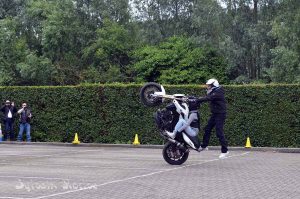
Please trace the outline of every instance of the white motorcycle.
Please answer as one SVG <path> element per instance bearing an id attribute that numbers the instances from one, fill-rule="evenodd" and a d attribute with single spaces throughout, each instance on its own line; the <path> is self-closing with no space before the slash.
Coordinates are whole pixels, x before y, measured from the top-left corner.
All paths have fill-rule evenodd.
<path id="1" fill-rule="evenodd" d="M 182 118 L 187 121 L 189 114 L 189 99 L 186 95 L 182 94 L 167 95 L 165 90 L 163 86 L 153 82 L 149 82 L 151 83 L 147 83 L 141 88 L 140 95 L 141 100 L 144 105 L 152 107 L 161 105 L 165 100 L 172 100 L 172 102 L 162 109 L 157 110 L 154 116 L 156 124 L 160 131 L 161 136 L 167 141 L 164 146 L 163 152 L 163 157 L 166 162 L 172 165 L 180 165 L 184 163 L 188 158 L 190 149 L 194 150 L 199 151 L 200 145 L 199 139 L 197 135 L 191 136 L 184 131 L 181 133 L 177 133 L 175 138 L 172 138 L 167 135 L 166 131 L 172 132 L 179 119 Z"/>

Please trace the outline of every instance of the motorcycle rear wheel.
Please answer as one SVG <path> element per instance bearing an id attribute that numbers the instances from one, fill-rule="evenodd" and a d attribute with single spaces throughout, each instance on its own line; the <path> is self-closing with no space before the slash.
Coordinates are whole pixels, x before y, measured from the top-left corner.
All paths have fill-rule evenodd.
<path id="1" fill-rule="evenodd" d="M 175 144 L 169 141 L 165 145 L 162 152 L 164 160 L 168 163 L 172 165 L 180 165 L 184 163 L 188 158 L 189 154 L 189 151 L 184 151 L 181 149 Z"/>
<path id="2" fill-rule="evenodd" d="M 160 105 L 162 103 L 162 99 L 160 98 L 156 98 L 151 96 L 151 94 L 154 94 L 154 92 L 161 92 L 161 86 L 158 84 L 154 82 L 150 82 L 148 83 L 147 83 L 141 88 L 140 93 L 140 98 L 143 104 L 147 106 L 152 107 Z"/>

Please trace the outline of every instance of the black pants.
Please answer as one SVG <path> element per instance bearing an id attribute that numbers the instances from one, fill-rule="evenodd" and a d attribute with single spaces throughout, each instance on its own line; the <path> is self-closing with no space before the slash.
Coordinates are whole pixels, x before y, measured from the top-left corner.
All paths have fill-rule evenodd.
<path id="1" fill-rule="evenodd" d="M 223 130 L 226 117 L 226 113 L 222 113 L 218 114 L 212 114 L 205 128 L 205 132 L 203 138 L 203 143 L 201 146 L 204 148 L 208 146 L 211 134 L 212 129 L 215 127 L 216 127 L 216 134 L 218 138 L 221 145 L 221 149 L 222 153 L 226 153 L 228 150 L 228 143 L 224 135 L 224 130 Z"/>
<path id="2" fill-rule="evenodd" d="M 13 119 L 9 118 L 7 118 L 4 123 L 5 123 L 5 129 L 4 140 L 6 140 L 10 139 L 12 142 L 14 139 L 13 124 Z"/>

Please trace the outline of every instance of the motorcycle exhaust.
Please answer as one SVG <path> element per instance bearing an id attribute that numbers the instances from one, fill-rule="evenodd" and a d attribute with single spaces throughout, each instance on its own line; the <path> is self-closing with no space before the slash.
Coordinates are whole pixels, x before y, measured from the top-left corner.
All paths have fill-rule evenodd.
<path id="1" fill-rule="evenodd" d="M 181 143 L 173 139 L 169 138 L 168 139 L 169 141 L 175 144 L 176 144 L 176 146 L 180 148 L 182 150 L 186 152 L 186 151 L 189 149 L 182 144 L 184 143 Z"/>

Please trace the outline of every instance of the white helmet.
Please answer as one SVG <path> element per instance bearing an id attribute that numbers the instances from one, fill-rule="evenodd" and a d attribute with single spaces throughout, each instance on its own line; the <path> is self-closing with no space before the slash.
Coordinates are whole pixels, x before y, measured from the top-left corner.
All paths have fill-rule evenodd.
<path id="1" fill-rule="evenodd" d="M 213 85 L 215 87 L 219 87 L 219 82 L 215 79 L 210 79 L 205 83 L 208 85 Z"/>

